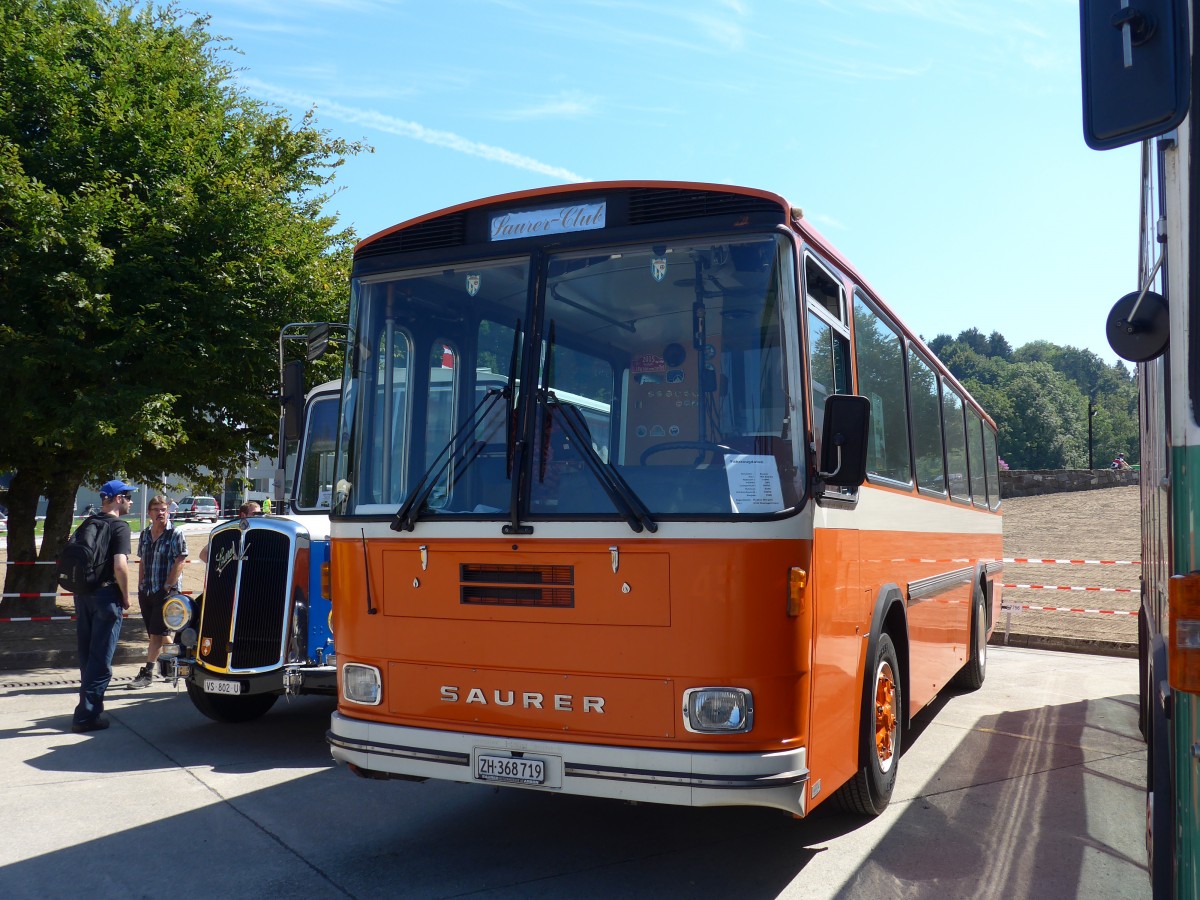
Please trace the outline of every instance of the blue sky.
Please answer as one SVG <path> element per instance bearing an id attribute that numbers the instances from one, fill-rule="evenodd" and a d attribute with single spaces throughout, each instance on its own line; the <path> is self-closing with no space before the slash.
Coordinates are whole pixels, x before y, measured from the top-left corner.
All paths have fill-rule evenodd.
<path id="1" fill-rule="evenodd" d="M 1041 339 L 1090 349 L 1112 363 L 1103 329 L 1108 309 L 1136 283 L 1138 154 L 1132 147 L 1100 154 L 1085 147 L 1081 134 L 1077 0 L 539 0 L 206 0 L 212 28 L 240 50 L 238 80 L 249 92 L 299 115 L 314 106 L 320 126 L 337 136 L 365 140 L 375 151 L 350 160 L 339 172 L 333 210 L 362 237 L 420 214 L 484 196 L 571 181 L 644 178 L 725 182 L 769 189 L 789 198 L 846 255 L 906 322 L 926 338 L 971 327 L 1003 333 L 1014 346 Z"/>

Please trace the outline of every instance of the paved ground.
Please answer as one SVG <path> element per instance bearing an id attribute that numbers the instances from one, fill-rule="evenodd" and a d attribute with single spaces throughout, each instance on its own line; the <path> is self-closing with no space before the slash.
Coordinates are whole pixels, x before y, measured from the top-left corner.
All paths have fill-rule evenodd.
<path id="1" fill-rule="evenodd" d="M 0 805 L 6 830 L 0 845 L 0 894 L 7 900 L 40 900 L 84 893 L 91 898 L 195 896 L 257 899 L 265 897 L 688 898 L 979 900 L 1150 900 L 1150 887 L 1143 864 L 1145 749 L 1136 732 L 1137 661 L 1022 649 L 992 649 L 986 685 L 976 693 L 945 695 L 921 713 L 907 737 L 892 806 L 868 823 L 823 807 L 801 822 L 769 810 L 660 807 L 475 785 L 365 781 L 332 763 L 324 739 L 332 700 L 310 696 L 279 705 L 258 722 L 228 727 L 207 721 L 165 683 L 140 692 L 122 690 L 135 668 L 121 665 L 109 698 L 110 730 L 82 736 L 68 731 L 78 675 L 71 669 L 0 673 Z"/>

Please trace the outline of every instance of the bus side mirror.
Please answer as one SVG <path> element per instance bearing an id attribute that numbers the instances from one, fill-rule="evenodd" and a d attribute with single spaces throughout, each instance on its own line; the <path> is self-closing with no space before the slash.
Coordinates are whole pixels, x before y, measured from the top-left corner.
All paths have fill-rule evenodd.
<path id="1" fill-rule="evenodd" d="M 327 351 L 332 338 L 332 326 L 328 323 L 319 323 L 306 334 L 306 360 L 310 362 L 317 360 Z"/>
<path id="2" fill-rule="evenodd" d="M 869 399 L 863 396 L 834 394 L 826 398 L 822 430 L 822 447 L 819 477 L 826 485 L 838 487 L 858 487 L 865 481 L 871 407 Z"/>
<path id="3" fill-rule="evenodd" d="M 1177 127 L 1186 114 L 1189 104 L 1190 68 L 1188 38 L 1188 3 L 1184 0 L 1080 0 L 1084 138 L 1089 147 L 1098 150 L 1111 149 L 1161 135 Z"/>
<path id="4" fill-rule="evenodd" d="M 284 441 L 299 441 L 304 401 L 304 363 L 297 359 L 284 365 L 282 374 L 283 378 L 281 394 L 281 404 L 283 411 L 284 429 Z"/>

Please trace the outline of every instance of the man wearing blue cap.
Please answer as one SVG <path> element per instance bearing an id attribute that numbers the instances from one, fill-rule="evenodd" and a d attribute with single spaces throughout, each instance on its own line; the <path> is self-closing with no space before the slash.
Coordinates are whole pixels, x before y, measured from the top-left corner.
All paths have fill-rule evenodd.
<path id="1" fill-rule="evenodd" d="M 128 566 L 131 543 L 130 528 L 119 516 L 129 513 L 134 487 L 114 478 L 101 486 L 101 518 L 108 518 L 109 540 L 104 565 L 100 572 L 100 585 L 93 591 L 76 593 L 74 598 L 77 620 L 77 644 L 81 677 L 80 698 L 73 715 L 72 732 L 83 733 L 109 728 L 109 719 L 102 715 L 104 694 L 112 676 L 112 661 L 120 633 L 124 611 L 130 608 Z"/>

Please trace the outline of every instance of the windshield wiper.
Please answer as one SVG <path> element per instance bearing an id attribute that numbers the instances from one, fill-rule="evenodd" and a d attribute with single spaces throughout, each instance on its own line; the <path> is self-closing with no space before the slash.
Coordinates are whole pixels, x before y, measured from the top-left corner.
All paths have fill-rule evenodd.
<path id="1" fill-rule="evenodd" d="M 613 464 L 602 459 L 592 445 L 589 432 L 582 414 L 576 406 L 560 401 L 548 390 L 545 396 L 538 398 L 566 429 L 575 447 L 580 450 L 584 461 L 616 507 L 625 514 L 626 520 L 633 531 L 639 533 L 644 530 L 655 534 L 659 528 L 647 508 L 635 492 L 622 477 Z"/>
<path id="2" fill-rule="evenodd" d="M 414 531 L 417 518 L 423 510 L 429 497 L 454 459 L 451 449 L 476 430 L 481 422 L 485 421 L 498 400 L 511 391 L 511 384 L 502 388 L 490 388 L 472 412 L 468 420 L 450 439 L 424 474 L 397 513 L 390 527 L 396 531 Z M 471 441 L 455 464 L 453 482 L 457 482 L 466 468 L 470 466 L 486 446 L 486 441 Z"/>
<path id="3" fill-rule="evenodd" d="M 424 511 L 426 502 L 453 460 L 452 448 L 476 430 L 481 422 L 486 420 L 500 397 L 505 398 L 505 419 L 507 454 L 507 475 L 511 480 L 513 457 L 513 412 L 515 400 L 515 370 L 521 330 L 521 320 L 517 318 L 514 331 L 514 341 L 507 382 L 504 387 L 489 389 L 470 414 L 467 421 L 448 441 L 398 511 L 390 527 L 397 531 L 413 531 L 418 517 Z M 454 468 L 452 484 L 458 482 L 462 474 L 480 455 L 486 446 L 486 440 L 474 441 L 464 449 Z"/>

